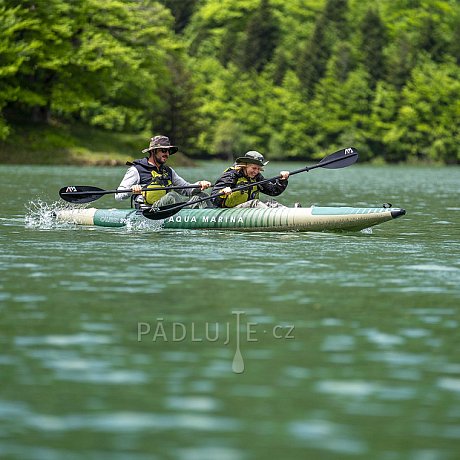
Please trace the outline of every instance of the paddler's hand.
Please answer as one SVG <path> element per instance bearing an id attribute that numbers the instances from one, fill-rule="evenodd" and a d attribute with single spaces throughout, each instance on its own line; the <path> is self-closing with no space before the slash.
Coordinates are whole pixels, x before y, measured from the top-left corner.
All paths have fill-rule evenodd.
<path id="1" fill-rule="evenodd" d="M 229 195 L 233 192 L 232 191 L 231 187 L 226 187 L 218 192 L 220 193 L 218 194 L 227 196 Z"/>
<path id="2" fill-rule="evenodd" d="M 210 187 L 211 186 L 211 182 L 204 180 L 200 181 L 198 181 L 197 184 L 198 185 L 201 187 L 201 191 L 202 191 Z"/>
<path id="3" fill-rule="evenodd" d="M 131 189 L 132 193 L 135 194 L 140 194 L 142 191 L 142 186 L 138 184 L 137 185 L 133 185 Z"/>
<path id="4" fill-rule="evenodd" d="M 289 176 L 289 171 L 282 171 L 278 174 L 282 177 L 279 178 L 282 180 L 287 180 Z"/>

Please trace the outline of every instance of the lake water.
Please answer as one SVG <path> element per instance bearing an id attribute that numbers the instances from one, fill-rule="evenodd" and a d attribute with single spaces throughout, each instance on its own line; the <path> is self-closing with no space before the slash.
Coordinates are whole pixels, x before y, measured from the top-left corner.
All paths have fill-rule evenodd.
<path id="1" fill-rule="evenodd" d="M 158 226 L 114 229 L 56 225 L 45 211 L 60 206 L 57 191 L 64 185 L 93 185 L 109 189 L 116 188 L 125 168 L 104 168 L 0 166 L 1 207 L 0 218 L 0 459 L 121 459 L 236 460 L 278 458 L 289 459 L 458 460 L 460 449 L 460 168 L 355 166 L 340 170 L 316 170 L 292 177 L 288 190 L 278 198 L 284 204 L 374 206 L 387 202 L 407 209 L 407 216 L 360 233 L 257 233 L 163 230 Z M 226 167 L 223 163 L 207 163 L 195 168 L 177 168 L 188 180 L 213 179 Z M 265 177 L 275 176 L 280 169 L 299 169 L 299 164 L 269 164 Z M 99 207 L 125 207 L 108 195 L 92 204 Z"/>

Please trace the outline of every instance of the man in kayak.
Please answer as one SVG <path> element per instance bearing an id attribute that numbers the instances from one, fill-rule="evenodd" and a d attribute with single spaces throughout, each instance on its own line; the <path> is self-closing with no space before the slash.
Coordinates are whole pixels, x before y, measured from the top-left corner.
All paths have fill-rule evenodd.
<path id="1" fill-rule="evenodd" d="M 218 207 L 224 208 L 243 207 L 282 207 L 284 206 L 274 200 L 264 202 L 259 199 L 259 192 L 272 196 L 279 196 L 286 188 L 288 184 L 289 171 L 280 171 L 281 178 L 273 181 L 247 188 L 240 191 L 232 192 L 232 188 L 264 180 L 264 178 L 261 172 L 268 161 L 264 161 L 263 155 L 256 151 L 247 151 L 245 155 L 236 159 L 235 165 L 227 169 L 215 183 L 212 194 L 222 193 L 212 201 Z"/>
<path id="2" fill-rule="evenodd" d="M 157 135 L 150 139 L 149 147 L 143 150 L 142 153 L 148 153 L 150 156 L 127 163 L 130 167 L 126 172 L 123 179 L 117 189 L 131 189 L 132 193 L 118 193 L 114 196 L 116 200 L 122 200 L 131 196 L 136 208 L 145 208 L 153 205 L 158 206 L 162 206 L 185 202 L 190 200 L 204 198 L 208 195 L 202 191 L 206 189 L 212 185 L 209 181 L 203 180 L 191 184 L 178 175 L 173 168 L 165 165 L 170 155 L 174 154 L 178 151 L 178 147 L 171 145 L 168 137 L 161 135 Z M 158 190 L 142 191 L 143 188 L 161 188 L 169 186 L 189 186 L 197 184 L 198 188 L 186 188 L 176 191 Z M 207 207 L 206 200 L 196 205 L 198 207 Z"/>

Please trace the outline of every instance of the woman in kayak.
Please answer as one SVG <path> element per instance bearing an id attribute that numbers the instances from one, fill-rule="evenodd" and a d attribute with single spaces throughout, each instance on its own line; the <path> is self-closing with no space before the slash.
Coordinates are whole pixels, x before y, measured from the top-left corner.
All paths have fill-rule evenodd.
<path id="1" fill-rule="evenodd" d="M 215 183 L 212 194 L 221 193 L 213 201 L 216 206 L 221 208 L 246 207 L 252 208 L 257 207 L 267 208 L 268 207 L 281 207 L 284 206 L 274 200 L 264 202 L 259 199 L 259 192 L 272 196 L 279 196 L 286 188 L 288 184 L 289 171 L 280 171 L 280 179 L 246 188 L 240 191 L 231 192 L 233 188 L 265 180 L 261 172 L 268 161 L 264 161 L 263 155 L 256 151 L 248 151 L 244 156 L 237 158 L 235 165 L 227 169 Z"/>

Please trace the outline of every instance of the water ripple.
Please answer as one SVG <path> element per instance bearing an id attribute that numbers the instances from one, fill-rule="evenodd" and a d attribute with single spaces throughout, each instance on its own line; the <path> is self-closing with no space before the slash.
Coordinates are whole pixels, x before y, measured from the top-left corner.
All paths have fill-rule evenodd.
<path id="1" fill-rule="evenodd" d="M 459 392 L 460 394 L 460 379 L 458 379 L 445 377 L 443 378 L 438 379 L 437 384 L 439 388 L 455 392 Z"/>
<path id="2" fill-rule="evenodd" d="M 108 344 L 112 342 L 112 340 L 109 336 L 103 335 L 84 333 L 78 333 L 80 334 L 62 335 L 53 335 L 37 336 L 33 337 L 29 336 L 19 336 L 15 337 L 15 343 L 20 346 L 52 345 L 59 346 L 69 346 L 85 344 L 86 345 L 93 345 Z"/>
<path id="3" fill-rule="evenodd" d="M 307 420 L 305 421 L 298 421 L 290 423 L 288 427 L 288 432 L 296 439 L 302 441 L 307 442 L 309 446 L 313 446 L 317 449 L 332 451 L 338 453 L 355 454 L 364 454 L 368 449 L 367 444 L 363 441 L 354 436 L 346 426 L 324 420 Z"/>
<path id="4" fill-rule="evenodd" d="M 26 421 L 28 426 L 39 431 L 60 431 L 93 430 L 97 432 L 109 432 L 113 433 L 140 432 L 162 431 L 184 429 L 195 431 L 224 432 L 237 431 L 241 425 L 237 420 L 227 417 L 211 416 L 192 414 L 157 414 L 137 412 L 112 412 L 105 414 L 77 414 L 58 416 L 30 413 Z"/>

